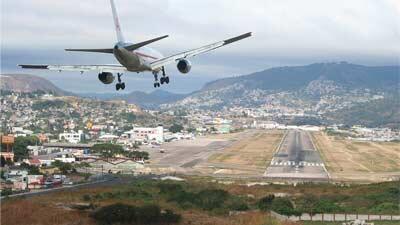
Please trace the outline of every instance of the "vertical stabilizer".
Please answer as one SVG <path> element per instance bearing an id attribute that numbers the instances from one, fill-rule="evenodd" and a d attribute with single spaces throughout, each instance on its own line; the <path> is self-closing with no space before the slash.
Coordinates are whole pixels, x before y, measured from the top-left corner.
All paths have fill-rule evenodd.
<path id="1" fill-rule="evenodd" d="M 113 16 L 115 26 L 118 42 L 125 42 L 121 29 L 121 25 L 120 24 L 118 15 L 115 4 L 114 0 L 110 0 Z"/>

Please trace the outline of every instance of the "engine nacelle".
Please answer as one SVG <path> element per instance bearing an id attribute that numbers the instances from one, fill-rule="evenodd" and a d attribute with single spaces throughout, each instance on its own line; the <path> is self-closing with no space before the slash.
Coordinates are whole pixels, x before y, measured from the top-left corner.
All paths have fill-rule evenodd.
<path id="1" fill-rule="evenodd" d="M 98 74 L 98 78 L 101 82 L 105 84 L 109 84 L 113 83 L 113 82 L 115 78 L 113 74 L 108 72 L 103 72 Z"/>
<path id="2" fill-rule="evenodd" d="M 190 61 L 189 61 L 185 59 L 181 59 L 181 61 L 180 59 L 177 65 L 177 68 L 180 72 L 184 74 L 188 73 L 191 69 L 191 65 Z"/>

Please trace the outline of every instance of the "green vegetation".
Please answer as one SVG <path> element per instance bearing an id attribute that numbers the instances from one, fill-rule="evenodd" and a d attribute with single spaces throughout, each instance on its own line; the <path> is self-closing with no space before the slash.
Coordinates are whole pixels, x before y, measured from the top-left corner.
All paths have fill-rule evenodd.
<path id="1" fill-rule="evenodd" d="M 182 125 L 178 124 L 173 124 L 169 129 L 169 131 L 173 133 L 176 133 L 180 132 L 184 129 Z"/>
<path id="2" fill-rule="evenodd" d="M 71 163 L 65 163 L 61 161 L 57 160 L 53 162 L 52 165 L 53 166 L 58 168 L 62 174 L 66 174 L 70 172 L 74 171 L 74 169 Z"/>
<path id="3" fill-rule="evenodd" d="M 100 154 L 104 157 L 113 157 L 116 155 L 121 155 L 125 152 L 122 146 L 110 143 L 105 143 L 103 144 L 95 144 L 91 149 L 92 153 L 96 153 Z"/>
<path id="4" fill-rule="evenodd" d="M 231 193 L 225 189 L 230 187 L 206 184 L 206 185 L 193 184 L 189 182 L 181 182 L 146 180 L 145 181 L 138 179 L 129 186 L 125 188 L 119 188 L 111 192 L 93 194 L 82 198 L 84 201 L 102 201 L 110 199 L 116 200 L 120 199 L 136 201 L 143 201 L 147 203 L 157 203 L 161 200 L 168 204 L 173 204 L 184 210 L 189 209 L 197 209 L 206 211 L 216 214 L 226 214 L 230 211 L 243 211 L 257 209 L 264 211 L 272 210 L 284 215 L 298 215 L 301 213 L 325 213 L 394 214 L 398 213 L 400 209 L 398 203 L 400 196 L 399 182 L 393 182 L 365 185 L 355 185 L 352 187 L 340 187 L 329 184 L 302 184 L 297 186 L 295 190 L 290 187 L 276 185 L 272 185 L 266 188 L 272 192 L 294 191 L 298 194 L 289 195 L 286 197 L 276 197 L 272 194 L 261 196 L 255 199 L 246 197 Z"/>
<path id="5" fill-rule="evenodd" d="M 279 197 L 275 198 L 274 195 L 269 195 L 265 197 L 260 199 L 257 204 L 259 209 L 264 211 L 271 210 L 283 215 L 292 216 L 290 215 L 295 215 L 297 216 L 302 214 L 299 210 L 295 209 L 294 205 L 290 199 L 285 197 Z"/>
<path id="6" fill-rule="evenodd" d="M 7 196 L 12 194 L 13 193 L 11 188 L 6 188 L 2 190 L 1 189 L 0 196 Z"/>
<path id="7" fill-rule="evenodd" d="M 120 113 L 119 117 L 124 120 L 125 120 L 129 123 L 131 123 L 135 122 L 135 121 L 137 118 L 135 114 L 128 112 L 124 112 Z"/>
<path id="8" fill-rule="evenodd" d="M 234 196 L 230 194 L 226 191 L 221 189 L 207 189 L 196 192 L 186 191 L 183 186 L 179 184 L 169 183 L 160 183 L 158 187 L 160 188 L 160 194 L 166 197 L 168 202 L 174 202 L 178 204 L 181 208 L 199 208 L 208 211 L 226 212 L 228 210 L 244 211 L 249 209 L 247 203 L 241 198 Z"/>
<path id="9" fill-rule="evenodd" d="M 400 111 L 398 110 L 400 107 L 400 102 L 397 95 L 393 96 L 387 96 L 383 99 L 380 99 L 364 103 L 359 103 L 355 105 L 350 108 L 341 110 L 330 114 L 330 116 L 340 123 L 351 125 L 361 125 L 369 127 L 377 127 L 381 126 L 397 128 L 400 120 Z"/>
<path id="10" fill-rule="evenodd" d="M 22 169 L 26 169 L 28 172 L 28 174 L 36 175 L 40 175 L 41 174 L 38 167 L 36 166 L 30 165 L 24 162 L 22 164 L 21 162 L 20 168 Z"/>
<path id="11" fill-rule="evenodd" d="M 170 210 L 161 211 L 160 207 L 157 205 L 147 205 L 139 207 L 125 204 L 119 203 L 105 206 L 97 210 L 90 215 L 100 224 L 163 224 L 179 223 L 182 217 Z"/>
<path id="12" fill-rule="evenodd" d="M 13 147 L 14 155 L 14 161 L 17 161 L 28 158 L 29 155 L 28 152 L 27 146 L 32 145 L 36 145 L 39 141 L 39 139 L 35 136 L 30 136 L 24 137 L 20 136 L 20 137 L 15 138 L 15 142 Z"/>
<path id="13" fill-rule="evenodd" d="M 32 109 L 35 110 L 41 110 L 51 108 L 59 108 L 68 107 L 70 106 L 67 102 L 59 100 L 46 100 L 44 101 L 38 101 L 34 103 L 33 102 Z"/>
<path id="14" fill-rule="evenodd" d="M 125 151 L 121 145 L 114 144 L 110 143 L 106 143 L 102 144 L 95 144 L 91 149 L 92 153 L 97 153 L 106 158 L 114 157 L 118 155 L 119 155 L 131 158 L 142 158 L 146 160 L 149 159 L 149 154 L 148 152 L 140 151 Z"/>

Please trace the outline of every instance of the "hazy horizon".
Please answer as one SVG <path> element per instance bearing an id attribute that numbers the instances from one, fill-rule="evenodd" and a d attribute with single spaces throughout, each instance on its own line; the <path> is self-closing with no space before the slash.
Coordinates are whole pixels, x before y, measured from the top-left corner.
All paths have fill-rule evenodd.
<path id="1" fill-rule="evenodd" d="M 398 42 L 400 38 L 399 26 L 400 18 L 400 3 L 393 0 L 378 1 L 368 0 L 324 2 L 315 0 L 299 1 L 253 1 L 243 5 L 241 1 L 184 1 L 178 0 L 145 2 L 137 1 L 117 0 L 116 4 L 119 12 L 123 31 L 127 40 L 136 42 L 166 34 L 171 37 L 150 45 L 167 56 L 179 52 L 231 37 L 246 32 L 253 31 L 253 37 L 227 47 L 191 59 L 193 67 L 189 74 L 183 75 L 178 72 L 175 65 L 167 66 L 167 72 L 173 81 L 161 89 L 177 93 L 187 93 L 200 89 L 206 82 L 225 77 L 244 75 L 278 66 L 288 66 L 303 65 L 321 62 L 336 62 L 345 61 L 356 64 L 369 65 L 399 65 L 400 46 Z M 59 73 L 18 69 L 16 65 L 21 63 L 38 64 L 90 64 L 117 63 L 112 55 L 84 53 L 70 53 L 62 50 L 66 48 L 110 48 L 116 41 L 109 1 L 84 2 L 76 0 L 57 2 L 46 0 L 34 1 L 26 0 L 16 1 L 6 0 L 1 2 L 1 34 L 1 73 L 22 73 L 38 75 L 44 77 L 65 90 L 76 92 L 114 92 L 115 88 L 112 84 L 107 86 L 97 81 L 97 73 Z M 137 91 L 153 92 L 153 76 L 149 73 L 128 73 L 123 76 L 128 88 L 124 92 Z"/>

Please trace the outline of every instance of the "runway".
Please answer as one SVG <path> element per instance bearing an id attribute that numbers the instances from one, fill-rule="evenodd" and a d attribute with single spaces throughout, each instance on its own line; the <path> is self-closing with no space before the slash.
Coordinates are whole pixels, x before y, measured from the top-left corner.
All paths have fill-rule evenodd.
<path id="1" fill-rule="evenodd" d="M 264 177 L 272 179 L 288 181 L 328 181 L 329 177 L 319 153 L 315 148 L 308 132 L 299 130 L 289 130 L 286 134 L 266 171 Z"/>

